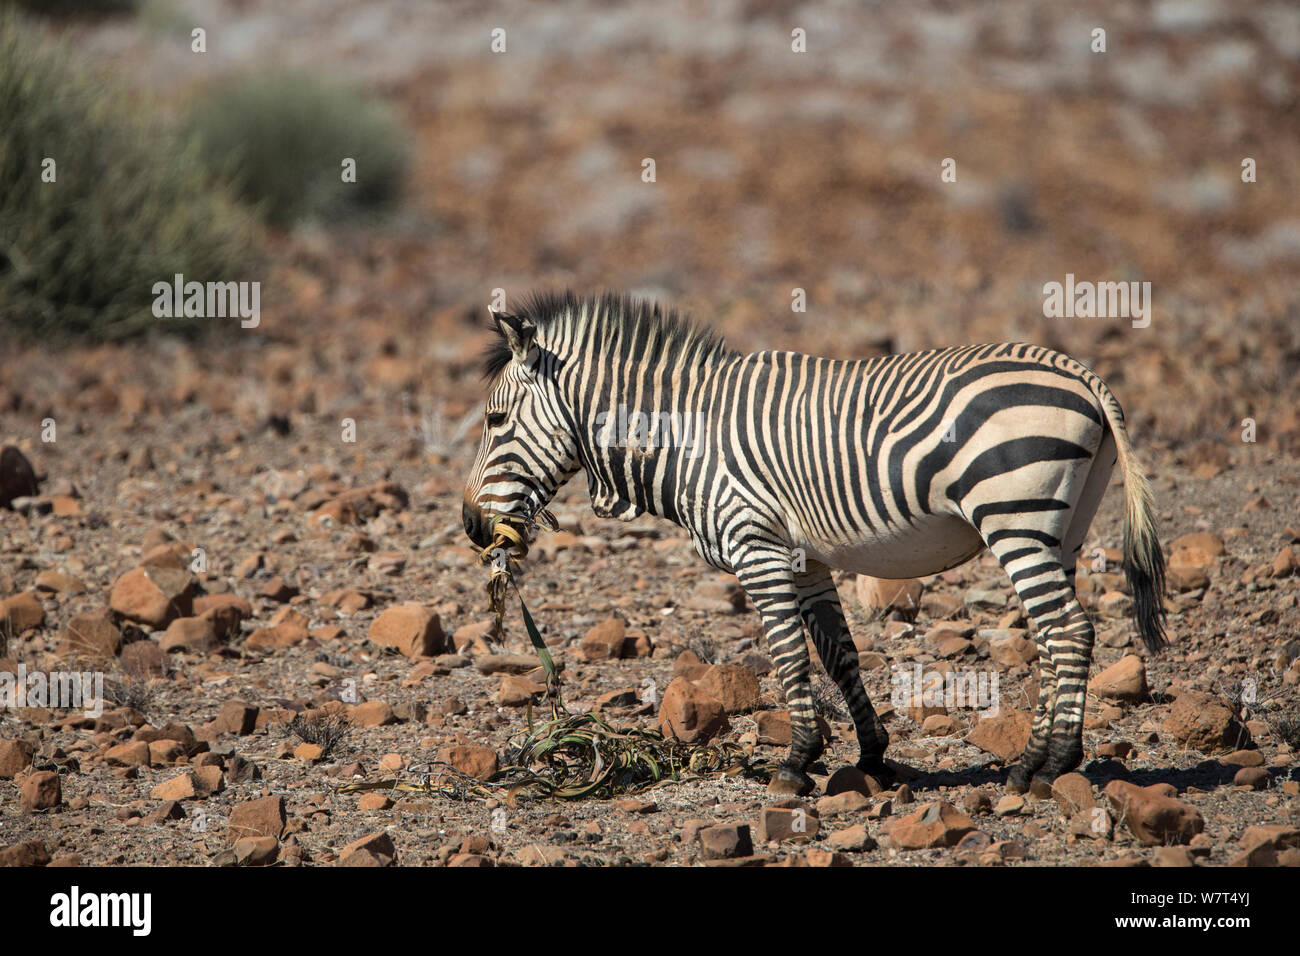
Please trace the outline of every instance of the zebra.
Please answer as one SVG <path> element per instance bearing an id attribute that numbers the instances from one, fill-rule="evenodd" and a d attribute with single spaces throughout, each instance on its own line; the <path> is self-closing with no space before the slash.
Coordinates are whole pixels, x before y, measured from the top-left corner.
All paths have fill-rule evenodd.
<path id="1" fill-rule="evenodd" d="M 793 743 L 768 785 L 772 794 L 803 796 L 815 788 L 807 770 L 824 751 L 813 708 L 807 635 L 850 708 L 861 755 L 856 767 L 883 782 L 898 778 L 884 758 L 888 735 L 865 689 L 831 569 L 891 579 L 915 578 L 954 568 L 988 548 L 1006 572 L 1035 630 L 1040 681 L 1028 745 L 1005 781 L 1011 792 L 1049 793 L 1053 779 L 1083 762 L 1082 718 L 1095 632 L 1075 593 L 1075 563 L 1117 461 L 1124 481 L 1123 559 L 1139 635 L 1152 653 L 1165 646 L 1164 561 L 1154 520 L 1152 491 L 1127 436 L 1122 409 L 1105 383 L 1080 362 L 1047 347 L 1010 343 L 950 347 L 849 362 L 772 349 L 744 355 L 670 308 L 612 293 L 537 293 L 508 312 L 492 312 L 495 331 L 482 365 L 491 384 L 480 447 L 463 495 L 462 519 L 467 536 L 481 548 L 491 543 L 495 520 L 530 523 L 574 474 L 585 470 L 594 513 L 626 521 L 647 512 L 683 527 L 705 563 L 734 575 L 758 613 L 790 714 Z M 608 421 L 620 405 L 643 412 L 647 421 L 699 416 L 694 448 L 679 442 L 610 440 Z"/>

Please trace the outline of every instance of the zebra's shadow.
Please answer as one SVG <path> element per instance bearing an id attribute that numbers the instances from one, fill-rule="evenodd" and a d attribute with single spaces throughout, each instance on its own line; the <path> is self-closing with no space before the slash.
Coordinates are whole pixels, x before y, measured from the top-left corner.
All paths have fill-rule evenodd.
<path id="1" fill-rule="evenodd" d="M 1147 767 L 1130 769 L 1119 760 L 1093 760 L 1078 771 L 1092 784 L 1103 789 L 1111 780 L 1120 779 L 1141 787 L 1162 783 L 1170 784 L 1181 793 L 1192 787 L 1203 790 L 1212 790 L 1230 784 L 1240 767 L 1210 759 L 1191 767 Z M 944 771 L 926 771 L 900 764 L 900 783 L 905 782 L 914 793 L 925 792 L 954 787 L 1005 786 L 1012 765 L 984 765 Z M 1292 767 L 1267 767 L 1268 772 L 1276 779 L 1284 779 L 1296 772 Z"/>

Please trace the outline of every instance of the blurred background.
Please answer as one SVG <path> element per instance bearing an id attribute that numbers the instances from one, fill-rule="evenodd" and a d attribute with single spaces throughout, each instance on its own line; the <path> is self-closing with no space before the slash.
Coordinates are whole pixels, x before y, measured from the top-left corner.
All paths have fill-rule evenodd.
<path id="1" fill-rule="evenodd" d="M 151 443 L 184 448 L 178 422 L 208 422 L 215 454 L 273 424 L 278 434 L 335 428 L 343 415 L 368 423 L 364 455 L 446 464 L 455 484 L 477 436 L 477 355 L 494 289 L 512 297 L 536 288 L 628 289 L 688 310 L 742 350 L 785 346 L 844 358 L 979 341 L 1021 340 L 1058 347 L 1093 365 L 1115 388 L 1144 444 L 1167 449 L 1176 463 L 1215 471 L 1238 455 L 1300 450 L 1297 389 L 1300 240 L 1300 9 L 1291 3 L 1196 0 L 1078 4 L 669 2 L 627 5 L 581 0 L 542 4 L 391 0 L 10 0 L 1 19 L 0 331 L 0 407 L 6 439 L 29 441 L 44 414 L 98 415 L 112 454 L 149 433 Z M 178 272 L 190 279 L 260 281 L 262 320 L 254 330 L 230 320 L 154 318 L 151 285 Z M 1152 326 L 1135 330 L 1126 319 L 1045 319 L 1042 287 L 1069 274 L 1092 281 L 1151 281 Z M 1241 448 L 1240 420 L 1259 421 L 1259 448 Z M 57 186 L 40 181 L 43 158 L 58 159 Z M 356 159 L 357 182 L 340 181 L 340 156 Z M 806 290 L 807 311 L 792 311 L 792 289 Z M 956 182 L 941 181 L 943 159 L 956 160 Z M 1241 181 L 1245 159 L 1254 160 L 1256 182 Z M 644 159 L 655 161 L 655 182 L 642 181 Z"/>

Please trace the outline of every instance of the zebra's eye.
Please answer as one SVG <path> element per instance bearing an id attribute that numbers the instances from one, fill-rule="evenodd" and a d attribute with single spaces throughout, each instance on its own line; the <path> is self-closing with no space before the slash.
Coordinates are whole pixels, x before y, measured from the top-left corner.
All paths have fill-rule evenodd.
<path id="1" fill-rule="evenodd" d="M 489 428 L 495 428 L 504 424 L 506 420 L 506 414 L 502 412 L 492 412 L 487 415 L 486 422 Z"/>

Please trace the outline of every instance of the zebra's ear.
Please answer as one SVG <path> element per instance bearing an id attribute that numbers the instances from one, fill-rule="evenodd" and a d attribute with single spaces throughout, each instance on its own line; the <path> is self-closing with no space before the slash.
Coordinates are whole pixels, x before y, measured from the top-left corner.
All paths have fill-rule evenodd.
<path id="1" fill-rule="evenodd" d="M 515 361 L 528 368 L 532 368 L 536 364 L 537 350 L 535 345 L 536 325 L 529 319 L 489 309 L 498 330 L 510 349 Z"/>

